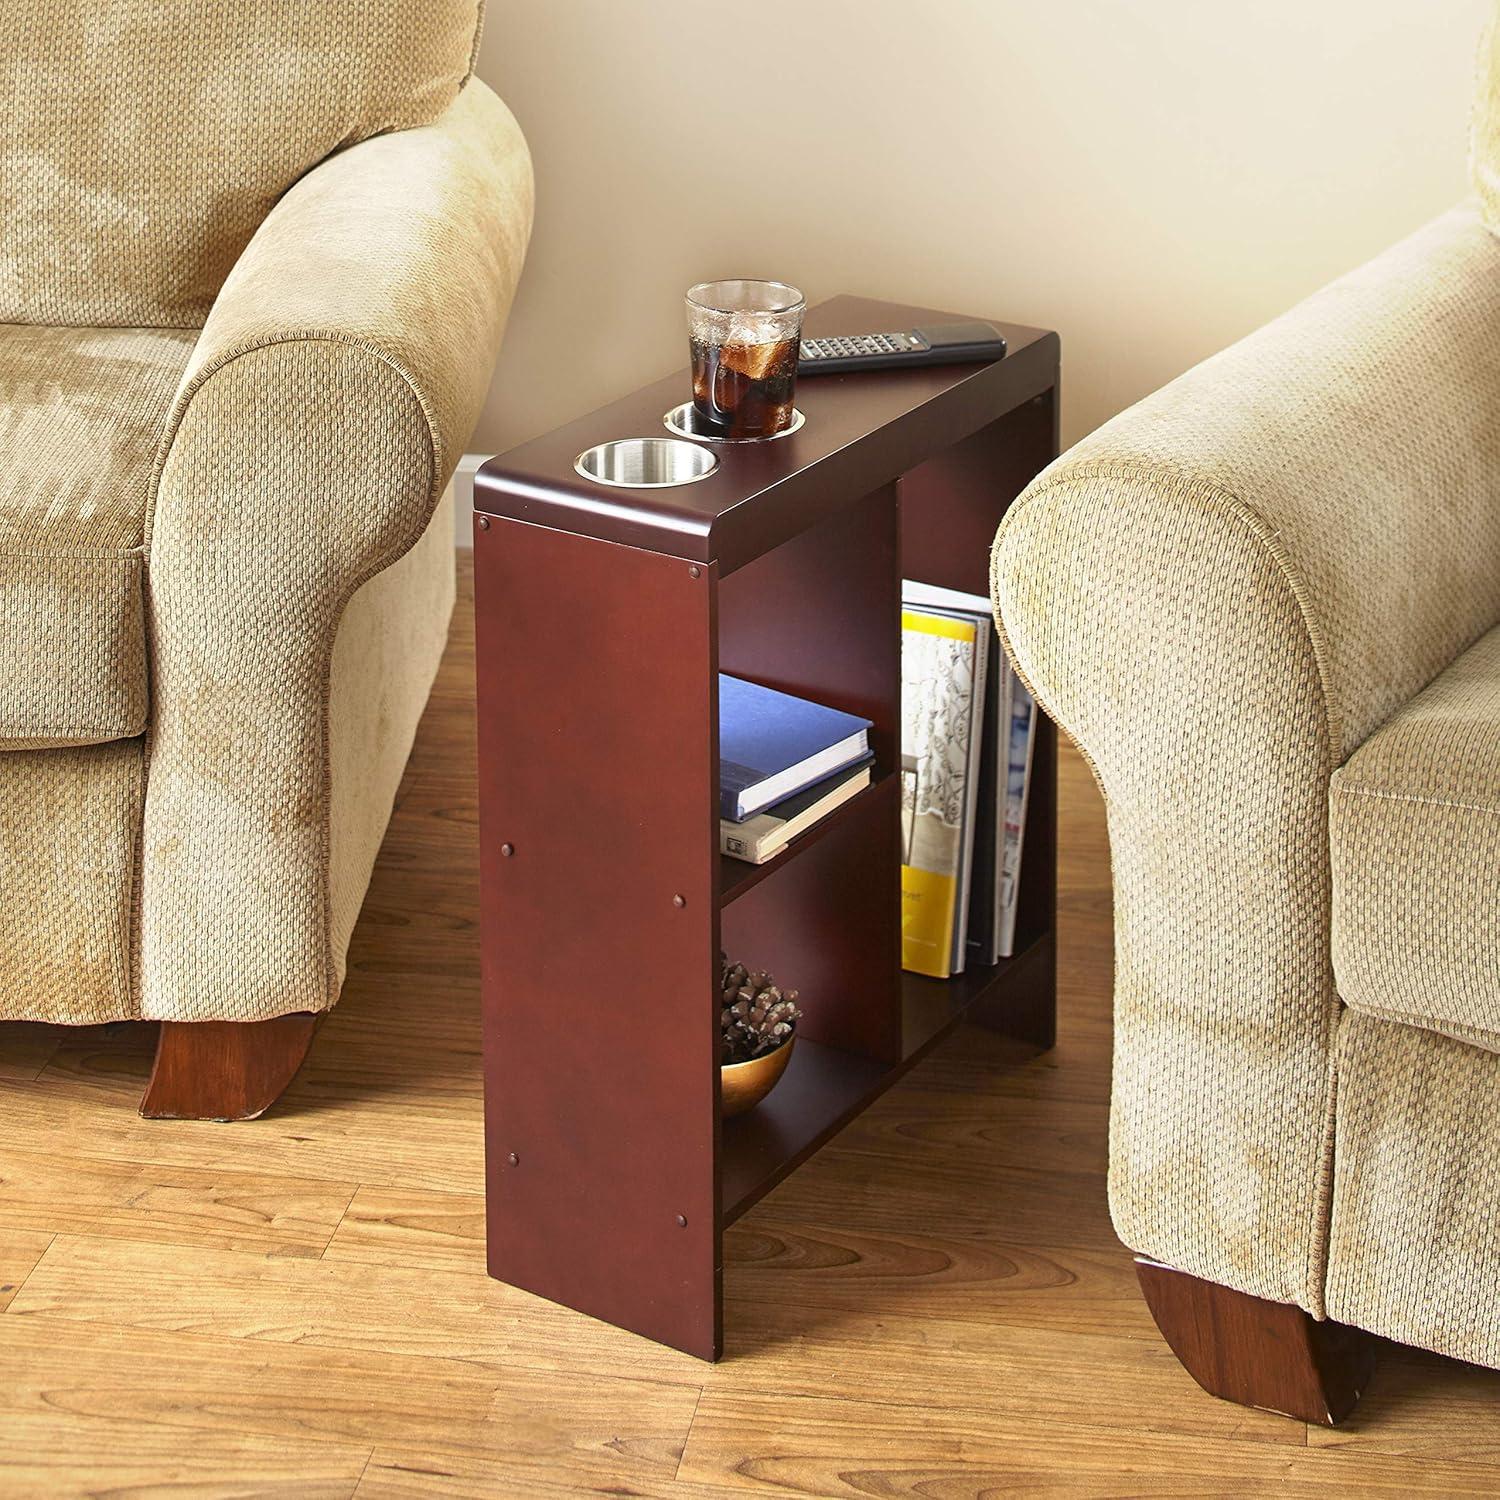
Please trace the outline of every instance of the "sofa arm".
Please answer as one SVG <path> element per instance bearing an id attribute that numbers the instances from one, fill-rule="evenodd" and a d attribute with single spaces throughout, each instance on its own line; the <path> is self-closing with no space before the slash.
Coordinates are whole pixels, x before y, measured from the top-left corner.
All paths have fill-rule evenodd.
<path id="1" fill-rule="evenodd" d="M 1110 1204 L 1120 1236 L 1134 1249 L 1209 1280 L 1321 1313 L 1329 1173 L 1330 1043 L 1338 1009 L 1331 968 L 1327 799 L 1330 773 L 1346 753 L 1489 625 L 1500 606 L 1500 246 L 1461 208 L 1106 425 L 1049 469 L 1017 500 L 996 538 L 992 578 L 997 614 L 1018 669 L 1093 765 L 1107 804 L 1116 900 L 1116 1058 L 1111 1138 Z"/>
<path id="2" fill-rule="evenodd" d="M 376 137 L 329 158 L 294 185 L 269 214 L 225 281 L 184 373 L 169 421 L 150 536 L 152 574 L 172 564 L 171 546 L 182 535 L 198 543 L 222 522 L 221 504 L 229 498 L 263 512 L 259 520 L 294 538 L 308 523 L 307 509 L 329 510 L 329 495 L 295 501 L 244 471 L 242 463 L 291 453 L 303 468 L 323 457 L 347 427 L 377 445 L 381 414 L 389 415 L 403 434 L 420 433 L 415 453 L 392 454 L 413 483 L 389 487 L 372 514 L 345 503 L 340 520 L 360 535 L 325 564 L 367 572 L 413 544 L 472 431 L 484 398 L 530 234 L 534 190 L 526 144 L 510 112 L 483 83 L 473 78 L 435 125 Z M 286 422 L 267 421 L 276 402 Z M 346 385 L 367 393 L 350 402 Z"/>
<path id="3" fill-rule="evenodd" d="M 141 867 L 141 1009 L 147 1018 L 251 1020 L 333 1004 L 339 969 L 329 943 L 327 710 L 333 641 L 351 594 L 418 541 L 478 417 L 529 237 L 533 190 L 526 146 L 508 110 L 473 79 L 434 125 L 370 139 L 325 161 L 297 183 L 269 214 L 222 288 L 179 389 L 163 446 L 148 542 L 152 691 L 149 776 Z"/>

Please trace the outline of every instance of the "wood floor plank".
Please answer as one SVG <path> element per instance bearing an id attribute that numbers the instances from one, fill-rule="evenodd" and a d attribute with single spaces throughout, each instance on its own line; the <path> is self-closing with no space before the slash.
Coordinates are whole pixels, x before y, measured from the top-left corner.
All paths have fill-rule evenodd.
<path id="1" fill-rule="evenodd" d="M 212 1246 L 286 1256 L 318 1256 L 328 1244 L 354 1193 L 354 1184 L 266 1175 L 248 1171 L 220 1171 L 11 1149 L 0 1160 L 0 1226 L 141 1240 L 163 1244 Z"/>
<path id="2" fill-rule="evenodd" d="M 831 1397 L 733 1395 L 709 1390 L 701 1402 L 678 1476 L 752 1493 L 830 1497 L 912 1497 L 917 1500 L 963 1500 L 994 1495 L 1244 1496 L 1251 1493 L 1322 1500 L 1330 1494 L 1459 1496 L 1491 1493 L 1492 1475 L 1470 1466 L 1441 1462 L 1401 1463 L 1385 1455 L 1235 1441 L 1214 1442 L 1143 1432 L 1128 1440 L 1102 1441 L 1099 1432 L 1066 1424 L 1029 1421 L 1011 1414 L 911 1402 L 905 1407 Z"/>
<path id="3" fill-rule="evenodd" d="M 335 1350 L 466 1360 L 479 1365 L 524 1364 L 533 1369 L 589 1379 L 603 1372 L 626 1371 L 639 1378 L 699 1388 L 710 1371 L 701 1361 L 634 1336 L 487 1278 L 482 1262 L 461 1273 L 326 1258 L 318 1261 L 260 1257 L 230 1251 L 182 1249 L 165 1261 L 151 1246 L 58 1236 L 4 1316 L 9 1319 L 40 1315 L 74 1323 L 198 1334 L 227 1343 L 295 1343 Z"/>
<path id="4" fill-rule="evenodd" d="M 8 1395 L 7 1432 L 29 1434 L 60 1413 L 69 1413 L 83 1430 L 155 1429 L 174 1434 L 185 1448 L 226 1433 L 240 1440 L 273 1439 L 302 1446 L 314 1441 L 367 1452 L 372 1444 L 416 1445 L 429 1454 L 444 1452 L 481 1458 L 516 1491 L 557 1473 L 619 1484 L 673 1478 L 699 1395 L 696 1388 L 605 1376 L 583 1383 L 520 1366 L 480 1366 L 453 1359 L 400 1357 L 362 1351 L 332 1351 L 301 1344 L 260 1345 L 244 1350 L 241 1378 L 226 1382 L 220 1343 L 197 1335 L 96 1327 L 81 1341 L 77 1322 L 34 1316 L 6 1321 L 0 1341 L 0 1381 Z M 124 1368 L 134 1372 L 129 1382 L 117 1378 Z"/>
<path id="5" fill-rule="evenodd" d="M 284 1438 L 248 1437 L 231 1430 L 209 1428 L 186 1442 L 180 1430 L 154 1423 L 81 1413 L 72 1409 L 47 1407 L 27 1414 L 25 1423 L 5 1427 L 6 1441 L 0 1444 L 0 1492 L 9 1500 L 94 1500 L 104 1496 L 146 1500 L 176 1500 L 187 1494 L 198 1500 L 252 1500 L 256 1497 L 295 1497 L 299 1500 L 348 1500 L 370 1458 L 371 1449 L 324 1442 L 295 1443 Z"/>
<path id="6" fill-rule="evenodd" d="M 65 1036 L 67 1028 L 40 1023 L 0 1020 L 0 1084 L 31 1081 L 40 1074 Z"/>
<path id="7" fill-rule="evenodd" d="M 485 1234 L 484 1199 L 482 1194 L 446 1194 L 367 1187 L 356 1194 L 325 1252 L 324 1258 L 472 1273 L 485 1267 Z"/>
<path id="8" fill-rule="evenodd" d="M 1011 1326 L 1002 1328 L 933 1317 L 893 1317 L 878 1312 L 826 1311 L 810 1319 L 807 1309 L 773 1304 L 754 1308 L 738 1305 L 727 1354 L 735 1363 L 705 1380 L 705 1396 L 816 1392 L 904 1409 L 911 1404 L 985 1413 L 986 1420 L 1079 1425 L 1129 1441 L 1142 1434 L 1178 1434 L 1303 1448 L 1302 1426 L 1268 1413 L 1251 1412 L 1221 1402 L 1193 1400 L 1198 1390 L 1170 1352 L 1157 1342 L 1130 1343 L 1106 1334 Z M 1108 1376 L 1123 1363 L 1130 1365 L 1130 1381 L 1121 1383 Z"/>
<path id="9" fill-rule="evenodd" d="M 1089 1104 L 1051 1094 L 1031 1103 L 1006 1090 L 978 1088 L 970 1092 L 950 1084 L 948 1074 L 923 1068 L 903 1086 L 889 1108 L 872 1108 L 852 1122 L 838 1138 L 840 1149 L 870 1151 L 922 1165 L 932 1158 L 1011 1169 L 1033 1169 L 1044 1160 L 1049 1169 L 1084 1174 L 1096 1182 L 1107 1168 L 1108 1098 Z M 997 1095 L 1008 1100 L 1003 1116 L 997 1108 Z"/>
<path id="10" fill-rule="evenodd" d="M 917 1230 L 905 1226 L 876 1233 L 849 1228 L 848 1224 L 777 1219 L 770 1209 L 735 1223 L 726 1242 L 725 1291 L 731 1329 L 739 1324 L 742 1305 L 766 1302 L 808 1310 L 873 1311 L 884 1317 L 943 1318 L 990 1326 L 1026 1326 L 1156 1340 L 1158 1336 L 1141 1302 L 1132 1258 L 1116 1245 L 1102 1248 L 1052 1244 L 1042 1248 L 1010 1242 L 999 1234 L 979 1236 Z"/>
<path id="11" fill-rule="evenodd" d="M 53 1238 L 51 1232 L 37 1232 L 0 1227 L 0 1312 L 9 1306 L 20 1286 L 32 1272 Z"/>
<path id="12" fill-rule="evenodd" d="M 235 1251 L 184 1248 L 166 1258 L 150 1245 L 59 1235 L 8 1309 L 7 1320 L 42 1314 L 52 1319 L 161 1332 L 198 1333 L 226 1340 L 319 1345 L 331 1349 L 502 1362 L 514 1344 L 516 1293 L 481 1275 L 446 1276 L 414 1268 L 262 1257 Z"/>
<path id="13" fill-rule="evenodd" d="M 277 1112 L 289 1114 L 321 1111 L 321 1105 L 353 1096 L 358 1102 L 409 1097 L 439 1105 L 438 1093 L 456 1092 L 478 1101 L 483 1092 L 477 1069 L 481 1046 L 478 974 L 463 980 L 443 980 L 436 1014 L 414 1013 L 401 997 L 405 992 L 384 982 L 367 986 L 354 979 L 322 1028 L 318 1041 Z M 148 1022 L 108 1028 L 84 1028 L 63 1038 L 36 1082 L 73 1101 L 91 1102 L 94 1092 L 128 1103 L 137 1096 L 151 1070 L 157 1028 Z M 170 1145 L 173 1134 L 150 1120 L 140 1141 Z M 435 978 L 420 956 L 412 957 L 409 972 L 423 972 L 430 994 Z M 321 1045 L 331 1035 L 334 1046 Z M 222 1133 L 219 1122 L 207 1122 Z"/>
<path id="14" fill-rule="evenodd" d="M 63 1083 L 71 1096 L 83 1101 L 95 1092 L 128 1100 L 143 1087 L 154 1059 L 159 1028 L 154 1022 L 122 1022 L 104 1026 L 89 1026 L 64 1029 L 37 1081 L 46 1085 Z"/>
<path id="15" fill-rule="evenodd" d="M 671 1480 L 632 1480 L 627 1487 L 593 1483 L 582 1477 L 570 1479 L 559 1473 L 528 1475 L 524 1490 L 517 1492 L 510 1468 L 476 1455 L 432 1454 L 416 1448 L 377 1447 L 355 1493 L 355 1500 L 488 1500 L 520 1494 L 529 1497 L 573 1497 L 584 1495 L 628 1496 L 633 1500 L 743 1500 L 743 1491 Z"/>
<path id="16" fill-rule="evenodd" d="M 814 1222 L 779 1218 L 767 1207 L 733 1225 L 726 1236 L 724 1285 L 731 1329 L 747 1326 L 745 1309 L 765 1301 L 807 1310 L 874 1311 L 884 1317 L 939 1317 L 992 1325 L 1045 1323 L 1056 1328 L 1159 1340 L 1139 1295 L 1132 1258 L 1114 1241 L 1103 1248 L 1051 1245 L 1044 1250 L 1008 1241 L 1000 1233 L 920 1232 L 901 1222 L 876 1232 L 853 1228 L 826 1211 Z M 334 1259 L 472 1273 L 485 1265 L 483 1197 L 363 1188 L 356 1196 L 324 1256 Z M 839 1180 L 834 1176 L 825 1209 L 838 1203 Z"/>
<path id="17" fill-rule="evenodd" d="M 734 1305 L 728 1361 L 713 1368 L 488 1280 L 477 1266 L 466 1275 L 345 1261 L 274 1260 L 226 1251 L 182 1250 L 163 1265 L 154 1248 L 59 1235 L 5 1315 L 10 1319 L 42 1316 L 52 1323 L 80 1323 L 410 1357 L 457 1358 L 484 1365 L 523 1364 L 533 1371 L 577 1382 L 623 1366 L 639 1377 L 682 1386 L 772 1391 L 841 1389 L 850 1370 L 866 1367 L 859 1393 L 899 1402 L 908 1394 L 913 1367 L 925 1366 L 924 1387 L 956 1402 L 1044 1410 L 1122 1429 L 1167 1423 L 1197 1433 L 1225 1430 L 1243 1439 L 1302 1442 L 1300 1427 L 1212 1402 L 1191 1400 L 1192 1386 L 1160 1341 L 1140 1346 L 1110 1336 L 982 1325 L 922 1316 L 893 1317 L 875 1296 L 861 1312 L 759 1301 Z M 1104 1401 L 1092 1389 L 1090 1371 L 1129 1355 L 1137 1377 L 1128 1399 Z"/>
<path id="18" fill-rule="evenodd" d="M 731 1232 L 725 1282 L 729 1343 L 725 1365 L 696 1373 L 710 1389 L 840 1389 L 850 1368 L 865 1370 L 860 1393 L 900 1401 L 907 1390 L 913 1361 L 925 1368 L 929 1389 L 953 1379 L 948 1394 L 960 1402 L 1020 1400 L 1029 1407 L 1062 1399 L 1051 1388 L 1061 1367 L 1069 1362 L 1079 1378 L 1063 1392 L 1088 1393 L 1090 1359 L 1141 1364 L 1141 1384 L 1116 1412 L 1096 1411 L 1100 1425 L 1176 1424 L 1192 1432 L 1219 1430 L 1302 1444 L 1301 1426 L 1196 1398 L 1196 1390 L 1156 1333 L 1138 1294 L 1131 1257 L 1117 1246 L 1108 1256 L 1064 1251 L 1065 1261 L 1051 1261 L 970 1241 L 921 1242 L 919 1236 L 888 1240 L 785 1231 L 751 1216 Z M 482 1200 L 436 1201 L 416 1195 L 361 1194 L 327 1253 L 366 1263 L 474 1272 L 482 1263 Z M 516 1302 L 517 1338 L 532 1361 L 584 1375 L 618 1355 L 617 1333 L 534 1298 Z M 1142 1340 L 1146 1348 L 1127 1354 L 1103 1337 Z M 1084 1338 L 1066 1355 L 1059 1347 L 1072 1334 Z M 659 1372 L 662 1378 L 682 1378 L 681 1367 Z"/>
<path id="19" fill-rule="evenodd" d="M 177 1434 L 135 1430 L 122 1424 L 86 1426 L 68 1413 L 52 1413 L 28 1430 L 26 1451 L 0 1451 L 0 1492 L 9 1500 L 93 1500 L 103 1496 L 148 1500 L 260 1500 L 349 1500 L 368 1461 L 369 1450 L 349 1450 L 329 1444 L 296 1444 L 215 1433 L 186 1447 Z"/>
<path id="20" fill-rule="evenodd" d="M 1500 1372 L 1382 1342 L 1372 1382 L 1349 1421 L 1338 1428 L 1309 1427 L 1309 1444 L 1321 1448 L 1354 1447 L 1363 1452 L 1388 1454 L 1415 1461 L 1440 1460 L 1485 1466 L 1493 1477 L 1500 1474 Z"/>
<path id="21" fill-rule="evenodd" d="M 951 1232 L 981 1236 L 999 1233 L 1009 1242 L 1044 1246 L 1057 1240 L 1061 1228 L 1073 1243 L 1106 1250 L 1117 1243 L 1096 1176 L 1047 1170 L 1039 1164 L 1015 1168 L 980 1160 L 956 1160 L 914 1150 L 911 1159 L 845 1148 L 837 1139 L 806 1167 L 791 1175 L 765 1200 L 764 1212 L 779 1221 L 830 1221 L 830 1193 L 835 1192 L 839 1225 L 874 1233 L 899 1232 L 901 1225 L 940 1222 Z"/>
<path id="22" fill-rule="evenodd" d="M 352 1080 L 315 1086 L 298 1078 L 270 1115 L 247 1125 L 191 1121 L 144 1121 L 134 1115 L 141 1088 L 129 1085 L 114 1092 L 78 1086 L 51 1073 L 34 1083 L 5 1086 L 5 1118 L 19 1137 L 44 1143 L 55 1136 L 68 1141 L 70 1150 L 92 1158 L 168 1164 L 215 1171 L 251 1167 L 268 1175 L 471 1192 L 483 1182 L 482 1103 L 479 1093 L 436 1089 L 417 1103 L 405 1086 L 383 1090 L 378 1072 L 366 1094 Z M 339 1045 L 342 1005 L 322 1030 L 312 1050 Z M 415 1054 L 421 1047 L 400 1032 L 386 1033 Z"/>

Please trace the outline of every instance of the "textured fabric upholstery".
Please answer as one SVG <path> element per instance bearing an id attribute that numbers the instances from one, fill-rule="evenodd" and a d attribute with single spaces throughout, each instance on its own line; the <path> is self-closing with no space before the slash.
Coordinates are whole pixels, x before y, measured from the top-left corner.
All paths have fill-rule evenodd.
<path id="1" fill-rule="evenodd" d="M 330 947 L 336 982 L 343 982 L 347 950 L 429 690 L 447 642 L 447 628 L 454 601 L 454 505 L 451 485 L 420 542 L 398 562 L 371 578 L 352 597 L 337 631 L 330 674 L 329 731 L 329 869 Z"/>
<path id="2" fill-rule="evenodd" d="M 1328 786 L 1335 766 L 1500 617 L 1500 246 L 1469 205 L 1453 211 L 1101 428 L 1043 474 L 1014 504 L 995 541 L 992 581 L 998 616 L 1014 660 L 1047 709 L 1090 757 L 1107 801 L 1116 897 L 1116 1050 L 1110 1172 L 1111 1205 L 1120 1236 L 1136 1250 L 1232 1288 L 1322 1311 L 1330 1178 L 1332 1038 L 1339 1011 L 1331 966 Z"/>
<path id="3" fill-rule="evenodd" d="M 192 348 L 194 335 L 166 330 L 0 327 L 0 632 L 0 750 L 88 743 L 138 735 L 146 724 L 147 698 L 142 581 L 144 527 L 156 448 L 176 386 Z"/>
<path id="4" fill-rule="evenodd" d="M 43 0 L 0 10 L 0 326 L 0 432 L 8 456 L 0 492 L 0 1016 L 77 1023 L 133 1018 L 253 1020 L 336 1002 L 347 946 L 444 641 L 453 597 L 452 506 L 442 499 L 484 397 L 530 233 L 533 188 L 527 147 L 509 111 L 471 74 L 479 0 L 266 0 L 212 7 L 181 0 Z"/>
<path id="5" fill-rule="evenodd" d="M 254 1019 L 333 1004 L 341 965 L 330 915 L 329 676 L 338 626 L 354 591 L 405 553 L 423 533 L 478 415 L 529 235 L 532 183 L 525 145 L 507 109 L 475 79 L 438 123 L 355 145 L 310 173 L 273 209 L 227 280 L 194 351 L 171 417 L 155 510 L 148 530 L 154 724 L 142 862 L 141 1012 L 148 1017 Z"/>
<path id="6" fill-rule="evenodd" d="M 145 796 L 145 740 L 139 738 L 83 749 L 9 753 L 0 762 L 0 1016 L 75 1025 L 134 1018 L 141 1014 L 132 950 L 137 929 L 132 905 Z M 331 959 L 340 984 L 349 943 L 416 729 L 444 646 L 453 599 L 453 507 L 451 486 L 420 541 L 408 554 L 358 588 L 345 610 L 335 639 L 329 681 L 329 889 Z M 287 880 L 286 872 L 269 863 L 261 873 L 268 883 Z M 199 1011 L 223 998 L 210 978 Z"/>
<path id="7" fill-rule="evenodd" d="M 103 1021 L 132 1015 L 133 890 L 144 793 L 144 742 L 137 738 L 97 746 L 10 752 L 0 757 L 0 1017 L 67 1023 Z"/>
<path id="8" fill-rule="evenodd" d="M 1500 1369 L 1500 1213 L 1500 1154 L 1494 1124 L 1500 1116 L 1500 1056 L 1432 1032 L 1377 1019 L 1351 1010 L 1345 1013 L 1338 1050 L 1338 1115 L 1327 1293 L 1328 1316 L 1397 1340 Z"/>
<path id="9" fill-rule="evenodd" d="M 1470 160 L 1471 175 L 1485 221 L 1492 231 L 1500 234 L 1500 0 L 1495 0 L 1494 14 L 1480 47 L 1477 85 L 1473 107 Z"/>
<path id="10" fill-rule="evenodd" d="M 333 153 L 377 134 L 430 124 L 453 104 L 472 66 L 480 18 L 479 0 L 106 0 L 29 0 L 0 6 L 0 323 L 201 326 L 221 283 L 274 203 L 289 187 Z"/>
<path id="11" fill-rule="evenodd" d="M 1372 735 L 1333 777 L 1330 820 L 1334 886 L 1333 955 L 1340 996 L 1351 1007 L 1433 1028 L 1500 1052 L 1500 629 L 1493 629 Z"/>

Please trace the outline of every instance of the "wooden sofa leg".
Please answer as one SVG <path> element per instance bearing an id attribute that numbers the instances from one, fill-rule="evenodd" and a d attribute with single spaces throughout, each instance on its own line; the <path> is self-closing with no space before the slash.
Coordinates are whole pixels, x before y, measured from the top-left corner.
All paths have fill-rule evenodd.
<path id="1" fill-rule="evenodd" d="M 1161 1333 L 1188 1373 L 1210 1394 L 1244 1405 L 1283 1414 L 1310 1423 L 1334 1426 L 1350 1414 L 1369 1381 L 1374 1361 L 1374 1340 L 1366 1333 L 1344 1325 L 1317 1321 L 1298 1306 L 1259 1299 L 1138 1256 L 1137 1273 L 1145 1301 Z"/>
<path id="2" fill-rule="evenodd" d="M 321 1018 L 321 1013 L 296 1013 L 257 1022 L 162 1022 L 154 1065 L 139 1110 L 146 1118 L 241 1120 L 258 1118 L 280 1097 L 304 1061 Z"/>

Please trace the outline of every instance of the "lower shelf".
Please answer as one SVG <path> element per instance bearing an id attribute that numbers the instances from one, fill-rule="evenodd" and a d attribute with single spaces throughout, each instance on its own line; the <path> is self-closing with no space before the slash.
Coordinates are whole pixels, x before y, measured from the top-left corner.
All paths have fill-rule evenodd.
<path id="1" fill-rule="evenodd" d="M 885 1062 L 799 1038 L 786 1072 L 771 1096 L 747 1114 L 722 1124 L 720 1187 L 723 1221 L 730 1224 L 824 1144 L 972 1011 L 984 1014 L 986 1021 L 1003 1030 L 1011 1001 L 1022 1015 L 1034 989 L 1044 986 L 1050 1004 L 1052 941 L 1050 933 L 1021 949 L 1014 958 L 945 981 L 903 974 L 903 1055 L 898 1062 Z"/>
<path id="2" fill-rule="evenodd" d="M 1021 935 L 1014 956 L 994 966 L 975 967 L 949 980 L 938 980 L 911 973 L 902 974 L 903 1009 L 902 1028 L 904 1063 L 910 1064 L 968 1014 L 976 1012 L 997 1029 L 1023 1035 L 1029 1030 L 1023 1021 L 1029 1002 L 1040 1002 L 1050 1014 L 1052 1003 L 1052 966 L 1054 947 L 1051 935 Z"/>
<path id="3" fill-rule="evenodd" d="M 786 1072 L 771 1095 L 753 1110 L 723 1124 L 720 1192 L 725 1223 L 739 1216 L 845 1124 L 885 1087 L 890 1065 L 799 1038 Z"/>

